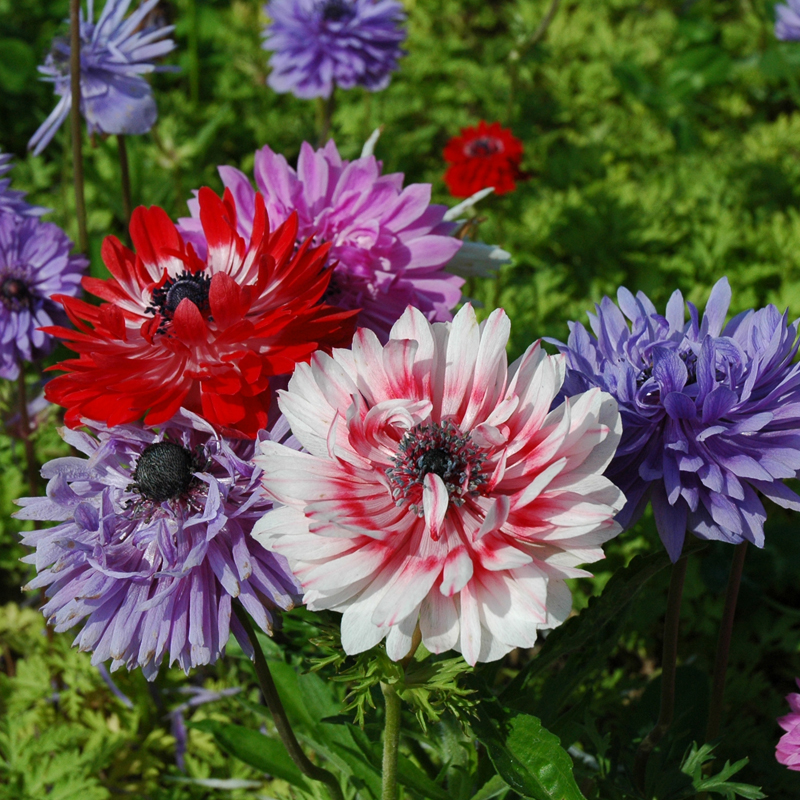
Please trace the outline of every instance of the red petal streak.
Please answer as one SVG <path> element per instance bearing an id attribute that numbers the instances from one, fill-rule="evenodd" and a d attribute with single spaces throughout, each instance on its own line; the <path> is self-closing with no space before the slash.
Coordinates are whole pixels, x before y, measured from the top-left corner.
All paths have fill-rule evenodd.
<path id="1" fill-rule="evenodd" d="M 439 539 L 444 527 L 444 522 L 449 502 L 449 497 L 447 489 L 441 477 L 435 473 L 429 471 L 425 476 L 423 486 L 423 506 L 426 523 L 434 541 Z"/>

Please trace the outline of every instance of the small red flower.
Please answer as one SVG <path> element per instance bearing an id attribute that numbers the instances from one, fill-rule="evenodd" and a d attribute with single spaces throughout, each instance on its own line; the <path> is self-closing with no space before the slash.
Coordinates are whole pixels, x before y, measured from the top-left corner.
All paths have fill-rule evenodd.
<path id="1" fill-rule="evenodd" d="M 467 197 L 484 188 L 493 187 L 498 195 L 513 191 L 516 185 L 515 181 L 523 176 L 519 168 L 523 153 L 522 143 L 508 130 L 503 128 L 496 122 L 489 125 L 484 121 L 480 121 L 477 127 L 462 128 L 460 136 L 453 137 L 446 146 L 443 153 L 445 161 L 451 164 L 446 171 L 444 179 L 452 195 L 456 197 Z"/>
<path id="2" fill-rule="evenodd" d="M 157 425 L 171 418 L 181 406 L 198 414 L 227 434 L 253 438 L 266 425 L 271 401 L 270 378 L 291 373 L 298 362 L 307 361 L 316 350 L 350 345 L 357 311 L 344 311 L 321 302 L 333 272 L 325 267 L 329 245 L 313 248 L 308 240 L 295 251 L 297 231 L 296 213 L 270 234 L 263 199 L 258 195 L 250 245 L 238 234 L 235 202 L 228 189 L 222 199 L 206 187 L 199 193 L 200 215 L 208 247 L 208 259 L 200 260 L 161 208 L 136 208 L 129 226 L 135 253 L 111 235 L 105 239 L 101 254 L 113 277 L 109 279 L 83 278 L 83 288 L 107 302 L 95 306 L 71 297 L 56 294 L 77 330 L 54 326 L 45 330 L 64 340 L 80 356 L 53 367 L 66 372 L 47 384 L 46 399 L 66 407 L 66 423 L 73 428 L 86 418 L 113 426 L 145 417 L 145 424 Z"/>

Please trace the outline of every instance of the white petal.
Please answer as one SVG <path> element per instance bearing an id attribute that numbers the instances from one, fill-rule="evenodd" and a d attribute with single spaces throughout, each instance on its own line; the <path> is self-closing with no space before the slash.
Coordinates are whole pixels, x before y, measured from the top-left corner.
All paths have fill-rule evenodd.
<path id="1" fill-rule="evenodd" d="M 449 504 L 449 495 L 446 487 L 441 477 L 433 472 L 428 472 L 425 476 L 423 486 L 423 507 L 426 523 L 429 531 L 434 540 L 439 539 L 442 533 L 445 519 Z"/>
<path id="2" fill-rule="evenodd" d="M 433 653 L 440 653 L 454 648 L 458 640 L 460 630 L 459 619 L 455 604 L 452 598 L 443 596 L 440 592 L 431 592 L 422 602 L 419 622 L 423 643 L 427 649 Z"/>

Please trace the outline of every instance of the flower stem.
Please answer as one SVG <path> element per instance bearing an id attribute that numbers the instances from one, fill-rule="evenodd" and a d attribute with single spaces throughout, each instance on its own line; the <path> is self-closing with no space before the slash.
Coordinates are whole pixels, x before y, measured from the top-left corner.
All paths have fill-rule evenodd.
<path id="1" fill-rule="evenodd" d="M 82 151 L 82 131 L 80 111 L 81 99 L 81 68 L 80 57 L 81 53 L 80 28 L 80 0 L 70 0 L 70 67 L 71 89 L 71 132 L 73 156 L 73 168 L 74 186 L 78 227 L 78 244 L 81 252 L 88 255 L 89 250 L 84 192 L 84 181 Z"/>
<path id="2" fill-rule="evenodd" d="M 326 784 L 331 800 L 343 800 L 343 795 L 337 779 L 332 773 L 312 763 L 302 750 L 292 729 L 280 698 L 265 657 L 246 612 L 238 603 L 234 603 L 234 612 L 243 627 L 254 650 L 255 671 L 264 700 L 272 715 L 276 729 L 290 757 L 303 774 L 312 779 Z"/>
<path id="3" fill-rule="evenodd" d="M 333 115 L 335 107 L 335 84 L 327 98 L 320 98 L 318 106 L 318 120 L 319 134 L 318 147 L 323 147 L 327 141 L 330 133 Z"/>
<path id="4" fill-rule="evenodd" d="M 688 556 L 684 554 L 672 567 L 664 629 L 664 636 L 662 656 L 661 699 L 659 717 L 656 725 L 642 741 L 637 750 L 634 767 L 634 781 L 640 792 L 644 795 L 645 787 L 646 767 L 651 753 L 671 725 L 674 716 L 675 682 L 680 611 L 683 587 L 687 568 Z"/>
<path id="5" fill-rule="evenodd" d="M 26 457 L 26 471 L 30 495 L 35 498 L 39 493 L 39 475 L 34 447 L 31 435 L 30 419 L 28 415 L 26 377 L 22 362 L 19 366 L 18 389 L 18 394 L 20 413 L 20 425 Z"/>
<path id="6" fill-rule="evenodd" d="M 383 693 L 385 702 L 385 720 L 382 771 L 382 787 L 381 800 L 397 800 L 397 771 L 400 728 L 401 700 L 394 687 L 381 681 L 381 689 Z"/>
<path id="7" fill-rule="evenodd" d="M 747 540 L 735 548 L 727 587 L 722 620 L 720 626 L 715 663 L 711 697 L 705 741 L 710 742 L 718 737 L 721 725 L 727 664 L 738 596 L 747 548 Z"/>
<path id="8" fill-rule="evenodd" d="M 122 199 L 124 221 L 127 229 L 130 221 L 132 210 L 130 178 L 128 157 L 125 134 L 118 134 L 117 136 L 121 183 Z"/>

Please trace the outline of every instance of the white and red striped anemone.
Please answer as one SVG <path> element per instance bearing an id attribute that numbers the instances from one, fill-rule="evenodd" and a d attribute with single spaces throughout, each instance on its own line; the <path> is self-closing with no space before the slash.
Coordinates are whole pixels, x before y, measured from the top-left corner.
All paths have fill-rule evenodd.
<path id="1" fill-rule="evenodd" d="M 308 608 L 342 611 L 342 645 L 348 654 L 366 651 L 385 638 L 388 655 L 396 661 L 410 653 L 416 628 L 429 651 L 459 650 L 470 664 L 497 659 L 515 647 L 532 647 L 540 629 L 557 627 L 571 612 L 571 595 L 563 580 L 588 574 L 576 566 L 604 558 L 601 545 L 620 531 L 613 518 L 625 502 L 621 491 L 602 475 L 620 441 L 621 423 L 615 399 L 596 388 L 550 409 L 564 377 L 564 357 L 547 355 L 536 341 L 510 368 L 505 354 L 511 323 L 501 309 L 479 325 L 469 304 L 449 323 L 432 323 L 410 306 L 393 328 L 385 347 L 367 328 L 358 330 L 351 350 L 335 349 L 298 366 L 279 403 L 305 453 L 266 441 L 256 459 L 267 494 L 285 505 L 264 516 L 253 528 L 254 537 L 267 548 L 286 556 L 304 591 Z"/>

